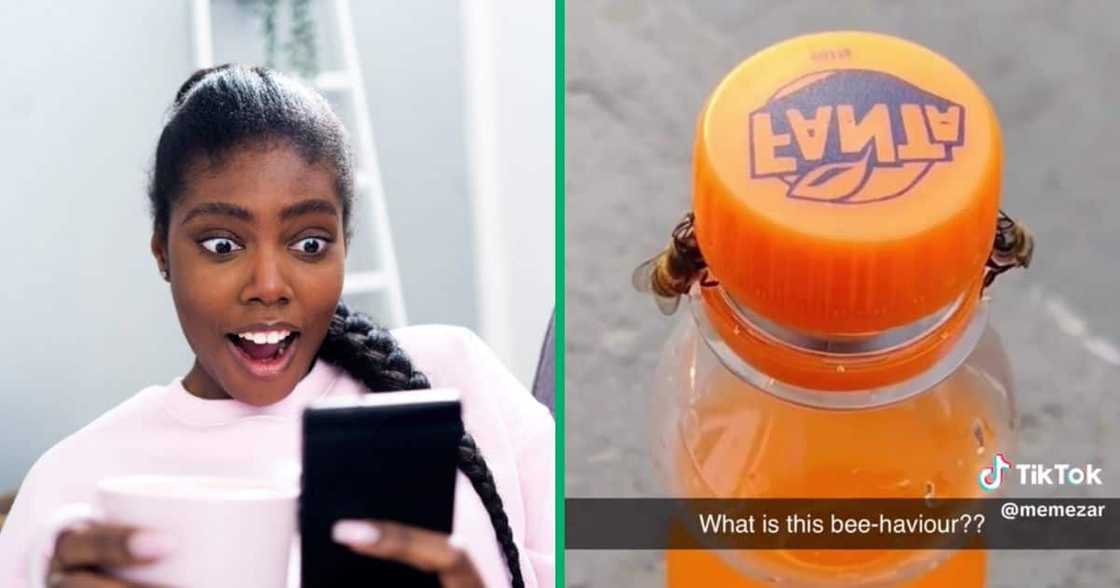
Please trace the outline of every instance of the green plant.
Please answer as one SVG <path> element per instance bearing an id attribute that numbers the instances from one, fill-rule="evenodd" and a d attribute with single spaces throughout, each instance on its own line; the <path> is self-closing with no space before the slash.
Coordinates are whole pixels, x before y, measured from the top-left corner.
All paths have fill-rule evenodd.
<path id="1" fill-rule="evenodd" d="M 317 56 L 315 38 L 315 25 L 309 0 L 291 0 L 291 18 L 290 39 L 287 45 L 290 65 L 294 70 L 307 77 L 314 75 L 318 72 Z"/>
<path id="2" fill-rule="evenodd" d="M 319 72 L 314 15 L 310 0 L 288 0 L 289 8 L 289 28 L 287 41 L 283 43 L 287 59 L 286 67 L 304 77 L 312 77 Z M 244 4 L 250 4 L 255 6 L 259 12 L 265 47 L 265 62 L 268 67 L 279 68 L 278 56 L 281 43 L 278 24 L 280 8 L 280 0 L 240 0 Z"/>

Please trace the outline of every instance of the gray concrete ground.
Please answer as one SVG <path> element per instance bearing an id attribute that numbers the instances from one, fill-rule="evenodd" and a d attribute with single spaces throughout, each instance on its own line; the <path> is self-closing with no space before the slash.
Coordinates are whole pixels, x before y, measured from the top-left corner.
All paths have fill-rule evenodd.
<path id="1" fill-rule="evenodd" d="M 691 144 L 695 117 L 707 93 L 726 72 L 751 53 L 781 39 L 807 32 L 834 29 L 862 29 L 896 34 L 924 44 L 957 62 L 987 91 L 1001 118 L 1006 148 L 1004 206 L 1036 230 L 1038 247 L 1032 269 L 1002 278 L 996 287 L 992 322 L 1002 334 L 1015 367 L 1021 423 L 1019 455 L 1038 461 L 1090 461 L 1105 467 L 1105 485 L 1089 494 L 1120 497 L 1120 442 L 1118 386 L 1120 379 L 1120 319 L 1116 254 L 1120 249 L 1120 168 L 1117 145 L 1120 138 L 1120 32 L 1120 2 L 928 2 L 839 2 L 583 0 L 567 2 L 566 334 L 567 488 L 568 496 L 639 496 L 657 493 L 646 450 L 648 391 L 657 353 L 673 323 L 658 314 L 652 303 L 628 289 L 630 269 L 662 246 L 672 225 L 689 206 Z M 1120 555 L 1116 552 L 998 552 L 992 557 L 990 587 L 1120 587 Z M 568 552 L 568 586 L 597 587 L 657 586 L 663 574 L 660 552 Z"/>

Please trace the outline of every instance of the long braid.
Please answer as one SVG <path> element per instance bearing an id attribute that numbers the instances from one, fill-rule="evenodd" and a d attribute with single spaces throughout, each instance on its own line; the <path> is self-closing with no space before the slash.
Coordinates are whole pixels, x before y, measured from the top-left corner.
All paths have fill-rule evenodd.
<path id="1" fill-rule="evenodd" d="M 497 538 L 509 567 L 514 588 L 523 588 L 524 584 L 517 549 L 507 515 L 504 510 L 501 498 L 497 491 L 495 480 L 472 436 L 465 432 L 459 444 L 459 468 L 470 480 L 476 492 L 480 496 L 491 520 Z"/>
<path id="2" fill-rule="evenodd" d="M 375 324 L 367 315 L 351 311 L 340 302 L 332 319 L 325 339 L 319 351 L 319 357 L 342 368 L 349 374 L 360 381 L 372 392 L 425 389 L 430 387 L 427 376 L 412 367 L 411 361 L 388 330 Z M 513 534 L 492 474 L 471 435 L 465 432 L 459 443 L 459 469 L 468 477 L 487 511 L 509 570 L 513 588 L 524 588 L 524 582 L 520 566 L 519 552 L 513 538 Z"/>

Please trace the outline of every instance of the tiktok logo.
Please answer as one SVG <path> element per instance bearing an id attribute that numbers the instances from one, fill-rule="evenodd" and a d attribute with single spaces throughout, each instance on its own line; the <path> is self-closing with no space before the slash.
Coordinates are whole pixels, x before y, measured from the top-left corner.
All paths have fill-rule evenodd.
<path id="1" fill-rule="evenodd" d="M 993 466 L 984 468 L 979 473 L 978 480 L 980 487 L 986 492 L 990 492 L 999 488 L 1002 483 L 1003 476 L 1002 472 L 1014 465 L 1005 459 L 1002 453 L 997 453 L 994 457 L 993 462 Z"/>

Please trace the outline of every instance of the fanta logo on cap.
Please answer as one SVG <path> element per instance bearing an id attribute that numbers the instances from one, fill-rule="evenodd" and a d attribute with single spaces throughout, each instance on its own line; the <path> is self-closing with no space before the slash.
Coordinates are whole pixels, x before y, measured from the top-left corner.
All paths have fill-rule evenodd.
<path id="1" fill-rule="evenodd" d="M 752 178 L 773 178 L 788 184 L 787 197 L 842 204 L 860 204 L 891 199 L 904 195 L 920 182 L 932 167 L 953 159 L 953 150 L 964 143 L 965 109 L 959 104 L 929 92 L 895 76 L 878 71 L 852 69 L 815 72 L 785 85 L 749 118 L 750 174 Z"/>
<path id="2" fill-rule="evenodd" d="M 978 285 L 992 250 L 1001 183 L 1002 142 L 997 118 L 989 100 L 966 73 L 941 55 L 909 41 L 875 33 L 836 31 L 800 36 L 763 49 L 737 65 L 714 87 L 698 119 L 693 147 L 693 196 L 695 236 L 713 279 L 740 307 L 783 327 L 815 333 L 862 334 L 900 327 L 933 315 L 958 302 Z"/>

